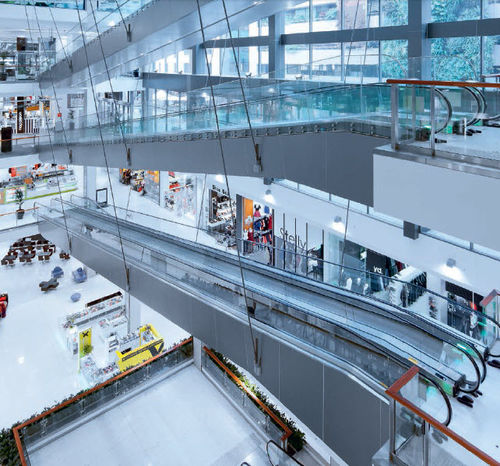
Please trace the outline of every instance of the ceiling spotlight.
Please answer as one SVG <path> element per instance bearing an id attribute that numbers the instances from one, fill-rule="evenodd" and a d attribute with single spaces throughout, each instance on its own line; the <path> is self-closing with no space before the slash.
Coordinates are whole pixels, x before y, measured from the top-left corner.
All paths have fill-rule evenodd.
<path id="1" fill-rule="evenodd" d="M 334 223 L 340 223 L 342 222 L 342 218 L 340 216 L 336 216 L 334 219 Z"/>
<path id="2" fill-rule="evenodd" d="M 446 261 L 446 265 L 450 268 L 452 268 L 456 266 L 456 260 L 451 258 L 450 258 Z"/>
<path id="3" fill-rule="evenodd" d="M 270 196 L 272 194 L 271 189 L 267 189 L 265 192 L 266 197 L 267 196 Z"/>

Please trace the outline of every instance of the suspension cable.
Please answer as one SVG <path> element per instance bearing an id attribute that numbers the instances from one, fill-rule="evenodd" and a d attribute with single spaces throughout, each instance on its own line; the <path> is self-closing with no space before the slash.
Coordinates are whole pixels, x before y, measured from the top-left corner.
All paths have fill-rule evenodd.
<path id="1" fill-rule="evenodd" d="M 224 153 L 222 139 L 214 90 L 214 87 L 211 81 L 211 70 L 209 66 L 208 53 L 204 46 L 204 51 L 211 93 L 211 98 L 213 105 L 217 132 L 225 180 L 229 201 L 234 232 L 236 238 L 237 240 L 237 232 L 236 228 L 237 224 L 232 203 Z M 258 356 L 258 352 L 253 332 L 253 328 L 250 316 L 249 308 L 249 302 L 247 293 L 240 252 L 238 242 L 237 245 L 237 251 L 238 263 L 241 277 L 243 293 L 248 321 L 250 334 L 254 355 L 254 361 L 257 365 L 259 363 Z M 205 32 L 201 12 L 200 1 L 196 0 L 199 20 L 203 43 L 205 43 Z"/>
<path id="2" fill-rule="evenodd" d="M 222 0 L 223 10 L 224 8 L 225 19 L 227 27 L 229 33 L 230 41 L 236 68 L 244 105 L 246 116 L 255 153 L 255 159 L 257 164 L 261 167 L 261 161 L 258 149 L 258 145 L 256 143 L 255 137 L 251 122 L 247 101 L 242 79 L 239 65 L 239 61 L 237 57 L 233 37 L 229 21 L 225 0 Z"/>
<path id="3" fill-rule="evenodd" d="M 58 37 L 61 44 L 61 47 L 63 51 L 65 58 L 66 62 L 71 69 L 72 66 L 68 56 L 63 42 L 56 22 L 52 11 L 52 7 L 49 6 L 49 11 Z M 56 54 L 56 60 L 57 58 L 57 52 Z"/>
<path id="4" fill-rule="evenodd" d="M 129 286 L 129 277 L 127 264 L 124 249 L 122 236 L 117 214 L 116 206 L 113 188 L 111 181 L 111 178 L 109 170 L 109 165 L 106 150 L 99 113 L 97 111 L 96 114 L 100 138 L 103 151 L 104 160 L 106 165 L 107 176 L 111 194 L 115 219 L 120 246 L 126 281 L 127 287 Z M 90 67 L 86 41 L 84 35 L 83 27 L 79 10 L 77 10 L 78 17 L 82 38 L 89 77 L 89 79 L 91 86 L 93 98 L 95 108 L 97 109 L 97 98 Z"/>
<path id="5" fill-rule="evenodd" d="M 62 196 L 60 181 L 57 172 L 57 163 L 55 157 L 54 148 L 52 143 L 52 139 L 50 131 L 49 122 L 46 109 L 44 108 L 43 114 L 49 140 L 49 144 L 51 149 L 53 164 L 56 165 L 56 180 L 60 203 L 63 216 L 63 220 L 67 238 L 68 247 L 71 251 L 71 240 L 68 227 L 66 214 Z M 46 54 L 46 51 L 38 15 L 34 1 L 32 0 L 32 4 L 35 14 L 36 21 L 44 53 Z M 58 109 L 58 113 L 62 116 L 53 80 L 52 76 L 51 74 L 52 86 L 56 105 Z M 27 6 L 25 2 L 25 12 L 28 28 L 30 35 L 30 40 L 33 41 Z M 42 98 L 43 90 L 39 79 L 38 82 L 40 93 L 40 98 Z M 64 130 L 64 126 L 62 124 L 64 137 L 66 140 L 66 135 Z"/>
<path id="6" fill-rule="evenodd" d="M 126 154 L 128 151 L 128 146 L 125 137 L 123 122 L 119 117 L 118 110 L 118 106 L 116 101 L 114 98 L 114 91 L 105 53 L 103 48 L 101 35 L 98 27 L 92 0 L 88 0 L 90 7 L 91 5 L 92 14 L 94 21 L 96 29 L 98 41 L 100 46 L 102 56 L 106 71 L 107 78 L 109 83 L 112 96 L 112 102 L 114 105 L 115 110 L 115 114 L 118 118 L 119 123 L 119 127 L 122 139 L 123 145 L 124 143 Z"/>

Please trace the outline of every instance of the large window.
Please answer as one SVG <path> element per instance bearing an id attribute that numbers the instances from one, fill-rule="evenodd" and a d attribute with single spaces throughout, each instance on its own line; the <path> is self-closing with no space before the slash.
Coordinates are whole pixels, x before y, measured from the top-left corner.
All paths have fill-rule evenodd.
<path id="1" fill-rule="evenodd" d="M 408 41 L 404 40 L 393 40 L 389 41 L 381 41 L 380 46 L 381 79 L 390 78 L 406 78 L 408 71 Z"/>
<path id="2" fill-rule="evenodd" d="M 404 25 L 408 23 L 408 0 L 380 0 L 380 18 L 381 26 L 397 26 Z"/>
<path id="3" fill-rule="evenodd" d="M 456 37 L 452 38 L 445 38 L 433 39 L 431 43 L 432 57 L 432 78 L 439 80 L 478 80 L 480 76 L 480 56 L 481 44 L 480 37 Z"/>
<path id="4" fill-rule="evenodd" d="M 500 0 L 484 0 L 483 5 L 483 17 L 486 18 L 500 18 Z"/>
<path id="5" fill-rule="evenodd" d="M 290 9 L 285 12 L 285 33 L 298 33 L 309 32 L 309 1 L 306 1 L 297 5 Z"/>
<path id="6" fill-rule="evenodd" d="M 337 43 L 328 43 L 326 44 L 314 44 L 312 47 L 312 55 L 311 59 L 312 63 L 311 72 L 314 79 L 323 80 L 331 80 L 338 81 L 342 79 L 342 67 L 341 44 Z"/>
<path id="7" fill-rule="evenodd" d="M 343 9 L 344 25 L 343 29 L 355 29 L 379 26 L 379 0 L 343 0 Z"/>
<path id="8" fill-rule="evenodd" d="M 310 52 L 309 45 L 285 45 L 285 77 L 293 79 L 298 75 L 309 75 L 309 70 Z"/>
<path id="9" fill-rule="evenodd" d="M 379 42 L 375 41 L 363 42 L 344 43 L 344 67 L 345 78 L 346 82 L 351 82 L 355 83 L 364 82 L 362 83 L 377 82 L 379 79 Z"/>
<path id="10" fill-rule="evenodd" d="M 268 47 L 262 46 L 252 46 L 250 47 L 237 47 L 236 52 L 240 73 L 244 76 L 250 73 L 254 77 L 268 73 L 269 68 Z M 225 47 L 223 48 L 207 48 L 207 54 L 211 69 L 211 74 L 215 76 L 221 75 L 226 76 L 237 76 L 238 72 L 236 67 L 232 47 Z"/>
<path id="11" fill-rule="evenodd" d="M 431 17 L 433 22 L 445 22 L 480 19 L 481 7 L 481 0 L 431 0 Z"/>
<path id="12" fill-rule="evenodd" d="M 340 0 L 312 0 L 312 31 L 320 31 L 339 30 L 341 27 Z"/>

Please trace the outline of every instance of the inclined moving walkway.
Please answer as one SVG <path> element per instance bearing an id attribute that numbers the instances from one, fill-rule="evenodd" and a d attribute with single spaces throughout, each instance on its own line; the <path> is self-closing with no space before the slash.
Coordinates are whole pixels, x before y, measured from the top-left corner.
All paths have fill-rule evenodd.
<path id="1" fill-rule="evenodd" d="M 300 279 L 288 273 L 248 261 L 242 260 L 250 311 L 255 319 L 342 358 L 387 386 L 394 381 L 401 368 L 417 363 L 429 378 L 439 383 L 448 394 L 456 395 L 460 392 L 475 392 L 486 375 L 484 360 L 475 346 L 442 329 L 436 324 L 427 328 L 402 309 L 382 303 L 330 286 L 321 286 L 313 281 Z M 195 294 L 211 297 L 241 312 L 247 311 L 242 298 L 241 275 L 235 255 L 173 236 L 124 220 L 119 220 L 120 234 L 128 261 L 134 261 Z M 119 241 L 115 218 L 96 208 L 89 208 L 90 202 L 82 200 L 83 207 L 65 201 L 65 223 L 61 212 L 41 207 L 37 210 L 38 220 L 49 222 L 63 229 L 67 226 L 70 233 L 91 240 L 94 244 L 109 250 L 119 251 Z M 381 354 L 384 354 L 384 364 L 374 362 Z"/>

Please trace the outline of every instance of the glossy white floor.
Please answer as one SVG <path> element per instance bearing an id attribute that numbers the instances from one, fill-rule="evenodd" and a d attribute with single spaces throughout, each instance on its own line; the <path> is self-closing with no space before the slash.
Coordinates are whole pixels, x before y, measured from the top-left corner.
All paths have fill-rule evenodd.
<path id="1" fill-rule="evenodd" d="M 31 265 L 16 264 L 13 268 L 0 267 L 0 292 L 7 292 L 9 296 L 9 305 L 6 318 L 0 321 L 0 373 L 2 374 L 0 386 L 0 429 L 10 427 L 15 423 L 37 413 L 86 387 L 82 378 L 78 376 L 76 360 L 72 358 L 66 348 L 63 337 L 58 328 L 58 321 L 62 316 L 80 309 L 87 302 L 118 290 L 117 287 L 99 275 L 92 274 L 86 283 L 78 285 L 71 280 L 71 271 L 82 265 L 72 257 L 69 262 L 63 262 L 57 255 L 47 263 L 36 262 Z M 166 347 L 187 336 L 186 332 L 169 321 L 153 310 L 143 305 L 141 322 L 153 324 L 165 340 Z M 57 289 L 43 294 L 38 287 L 39 281 L 50 279 L 50 272 L 57 265 L 61 266 L 65 273 Z M 4 241 L 0 242 L 0 256 L 6 252 L 10 244 L 22 235 L 13 230 Z M 76 291 L 81 292 L 82 298 L 78 303 L 72 303 L 69 296 Z M 33 226 L 33 233 L 37 232 Z"/>
<path id="2" fill-rule="evenodd" d="M 36 466 L 70 465 L 74 466 L 95 465 L 119 466 L 140 465 L 190 466 L 195 465 L 232 466 L 239 465 L 246 460 L 253 466 L 269 465 L 265 452 L 265 443 L 241 415 L 237 413 L 226 399 L 198 369 L 191 365 L 153 387 L 118 406 L 30 455 L 31 465 Z"/>

